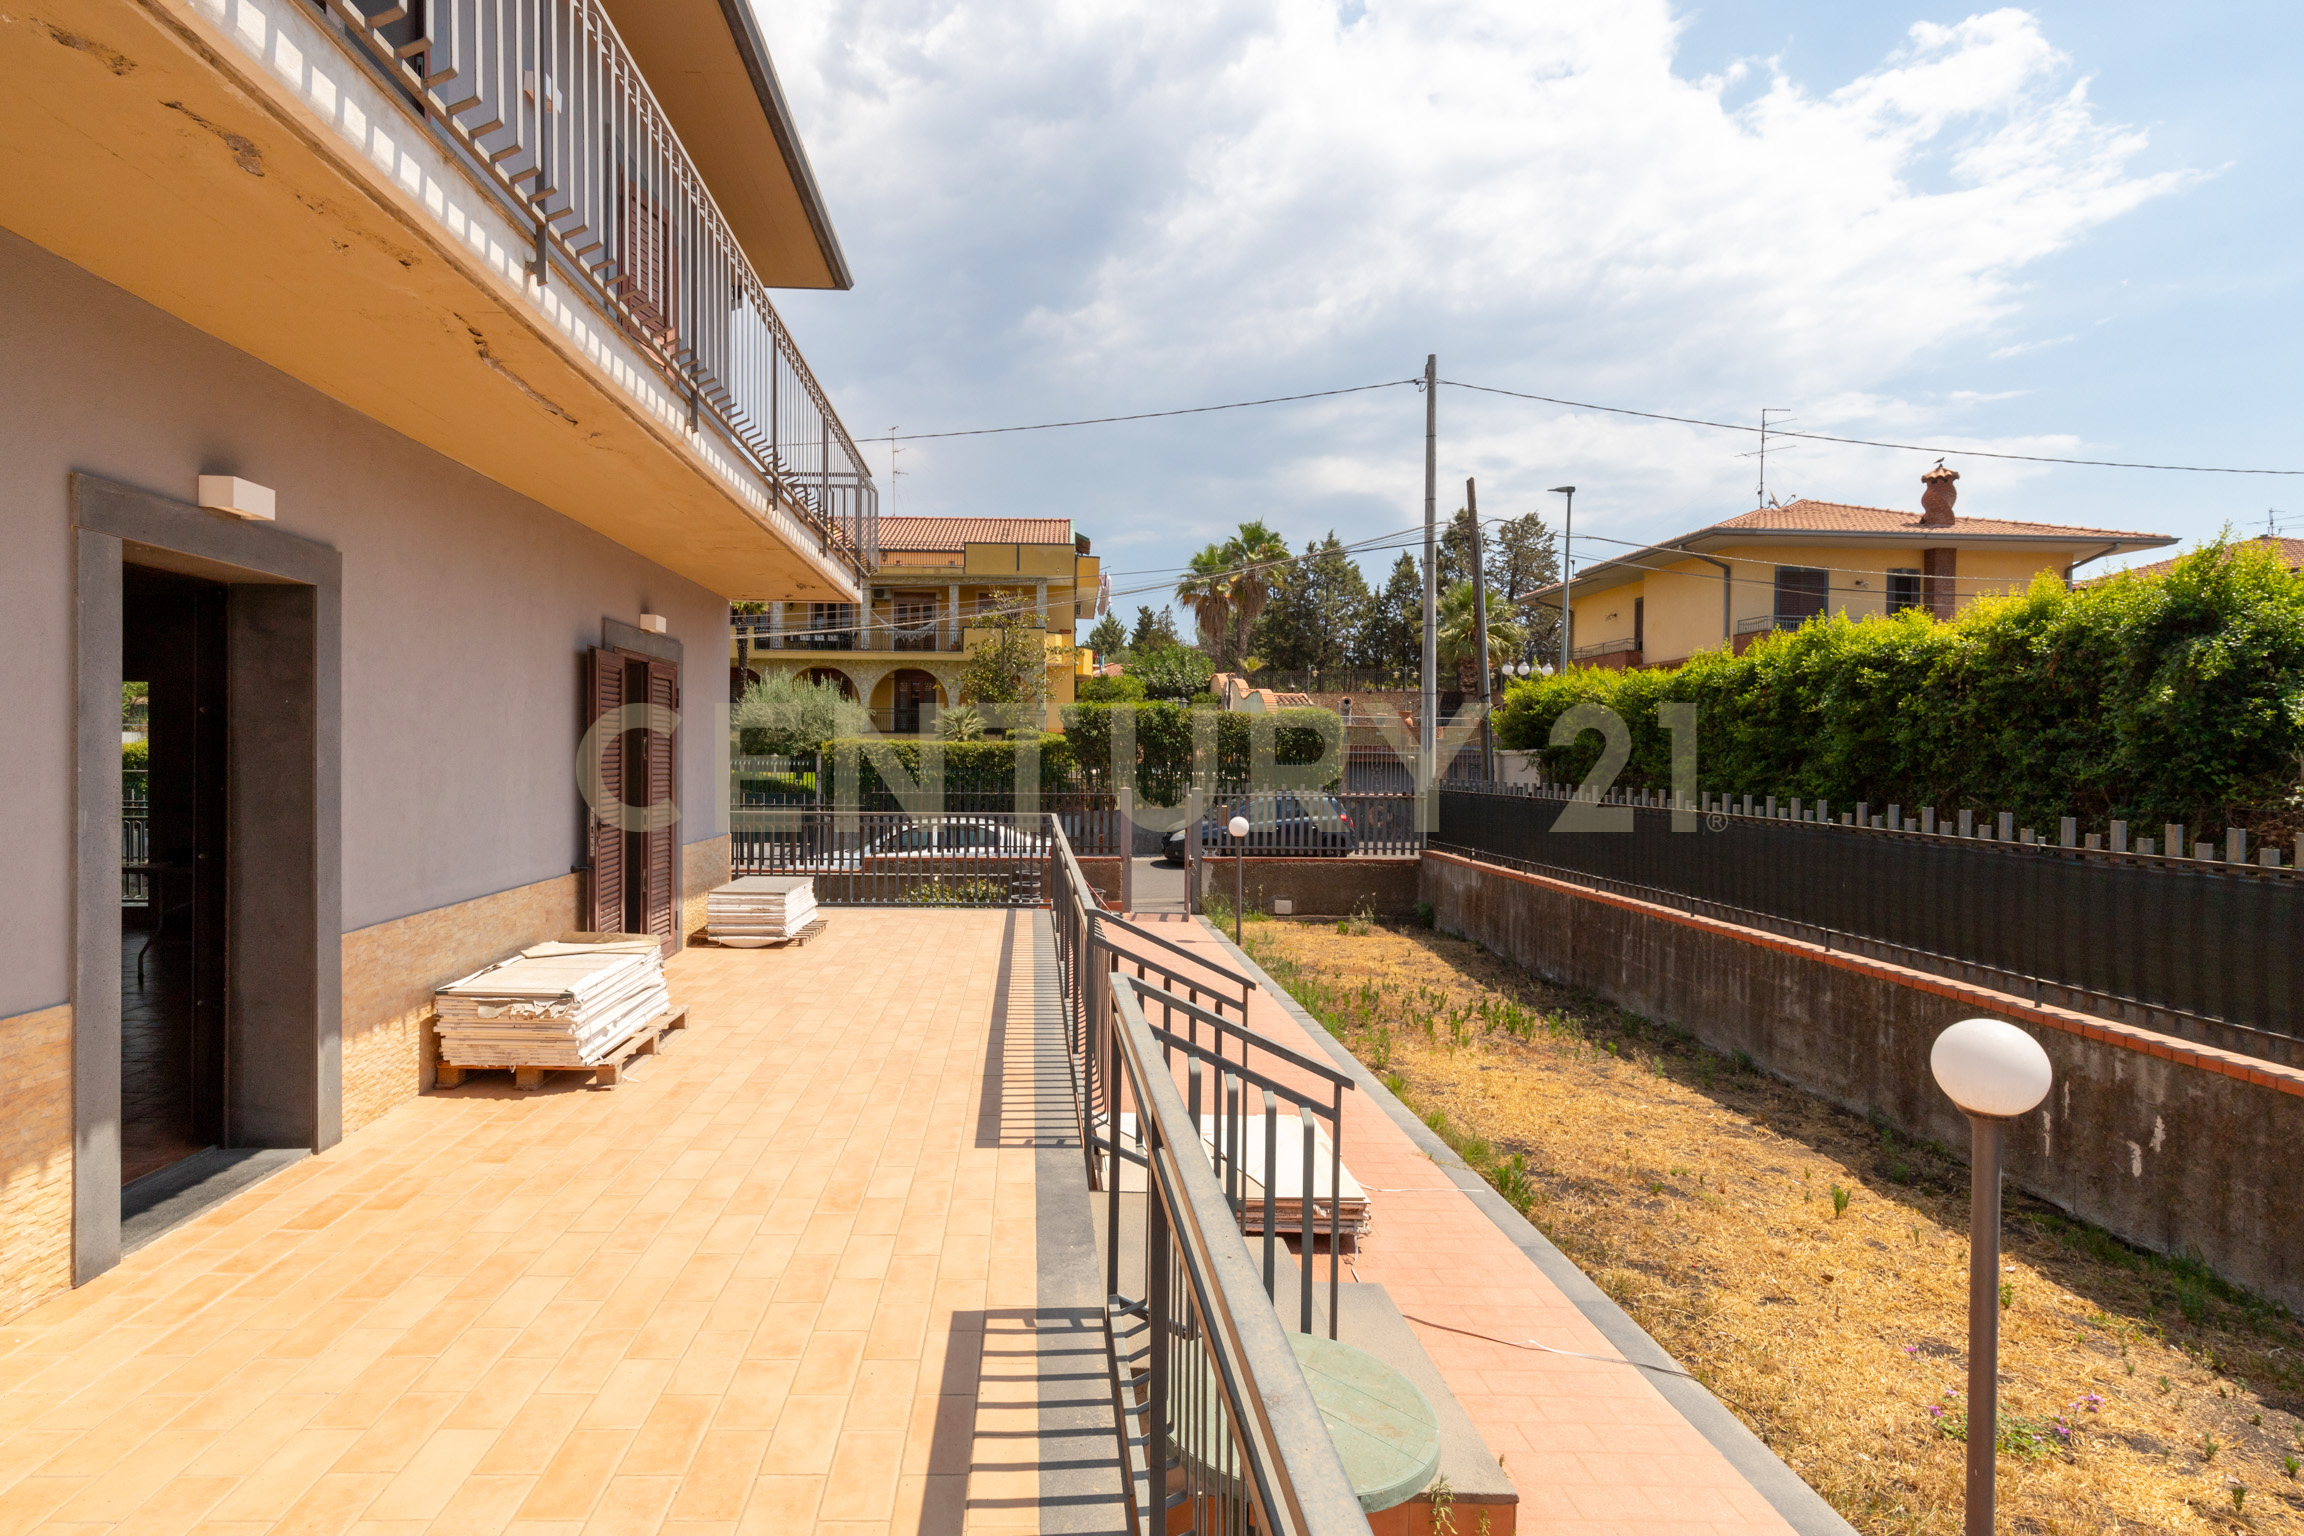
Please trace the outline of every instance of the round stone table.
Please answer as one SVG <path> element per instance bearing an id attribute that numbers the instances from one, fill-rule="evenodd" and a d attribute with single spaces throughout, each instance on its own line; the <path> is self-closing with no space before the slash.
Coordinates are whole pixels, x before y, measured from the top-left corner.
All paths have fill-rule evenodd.
<path id="1" fill-rule="evenodd" d="M 1290 1342 L 1364 1512 L 1374 1513 L 1403 1503 L 1428 1487 L 1439 1466 L 1441 1443 L 1435 1411 L 1415 1383 L 1368 1353 L 1321 1336 L 1290 1333 Z"/>

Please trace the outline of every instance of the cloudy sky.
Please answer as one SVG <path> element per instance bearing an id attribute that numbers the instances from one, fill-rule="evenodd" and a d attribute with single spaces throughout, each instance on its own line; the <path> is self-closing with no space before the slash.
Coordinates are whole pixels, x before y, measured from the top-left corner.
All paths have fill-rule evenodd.
<path id="1" fill-rule="evenodd" d="M 1751 0 L 1695 5 L 1649 0 L 760 0 L 760 15 L 858 283 L 852 293 L 784 295 L 787 318 L 858 439 L 1172 408 L 1407 379 L 1437 352 L 1443 379 L 1732 422 L 1785 406 L 1805 430 L 1975 449 L 2219 465 L 2304 467 L 2296 341 L 2304 311 L 2298 117 L 2282 106 L 2304 28 L 2288 8 L 2089 0 L 1994 11 Z M 866 448 L 896 512 L 1071 515 L 1125 588 L 1149 586 L 1243 518 L 1264 517 L 1297 543 L 1332 529 L 1349 541 L 1411 531 L 1421 522 L 1423 401 L 1399 386 L 1324 401 L 1115 426 L 934 441 Z M 1557 507 L 1546 487 L 1575 482 L 1580 560 L 1750 509 L 1758 477 L 1750 437 L 1441 389 L 1443 514 L 1477 475 L 1486 516 Z M 2203 536 L 2285 506 L 2304 532 L 2304 486 L 2293 480 L 2037 466 L 1958 456 L 1964 512 Z M 1769 455 L 1770 493 L 1916 507 L 1922 455 L 1797 442 Z"/>

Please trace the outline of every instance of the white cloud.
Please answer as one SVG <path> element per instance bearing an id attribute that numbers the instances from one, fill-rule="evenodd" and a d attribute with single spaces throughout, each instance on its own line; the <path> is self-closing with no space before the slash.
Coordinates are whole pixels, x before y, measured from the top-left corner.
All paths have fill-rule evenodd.
<path id="1" fill-rule="evenodd" d="M 1701 81 L 1674 73 L 1679 19 L 1659 0 L 1581 7 L 1516 0 L 1371 0 L 1363 7 L 1278 0 L 873 0 L 793 0 L 761 16 L 859 280 L 854 294 L 791 298 L 794 326 L 858 434 L 1012 422 L 1244 398 L 1408 375 L 1436 348 L 1448 377 L 1696 415 L 1752 419 L 1761 404 L 1795 406 L 1814 430 L 1908 440 L 1968 400 L 1901 398 L 1897 376 L 1945 346 L 1977 349 L 2020 319 L 2023 268 L 2185 180 L 2131 172 L 2142 135 L 2099 119 L 2071 65 L 2021 10 L 1915 24 L 1897 52 L 1863 77 L 1820 91 L 1757 59 Z M 1349 538 L 1414 519 L 1421 500 L 1421 408 L 1403 391 L 1152 429 L 1112 428 L 920 447 L 906 462 L 903 510 L 1069 509 L 1106 546 L 1179 559 L 1186 544 L 1247 515 L 1270 515 L 1298 538 L 1336 524 Z M 1647 535 L 1735 510 L 1752 485 L 1749 446 L 1716 433 L 1446 393 L 1444 481 L 1481 474 L 1484 504 L 1518 511 L 1563 477 L 1590 484 L 1595 522 Z M 1802 492 L 1911 501 L 1910 464 L 1869 451 L 1797 444 L 1781 463 Z M 1722 93 L 1756 77 L 1767 88 L 1732 110 Z"/>

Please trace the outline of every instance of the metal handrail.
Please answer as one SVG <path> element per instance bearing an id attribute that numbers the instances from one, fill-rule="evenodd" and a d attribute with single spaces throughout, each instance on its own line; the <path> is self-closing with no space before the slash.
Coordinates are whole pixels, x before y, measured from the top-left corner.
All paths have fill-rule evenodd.
<path id="1" fill-rule="evenodd" d="M 548 285 L 556 258 L 685 400 L 692 424 L 707 417 L 818 533 L 820 552 L 839 555 L 861 583 L 878 565 L 877 493 L 868 468 L 599 0 L 320 0 L 479 180 L 533 227 L 535 248 L 527 276 Z"/>
<path id="2" fill-rule="evenodd" d="M 1193 1530 L 1357 1536 L 1369 1530 L 1273 1304 L 1276 1272 L 1269 1178 L 1280 1116 L 1272 1093 L 1303 1094 L 1225 1060 L 1213 1095 L 1202 1089 L 1211 1051 L 1189 1033 L 1198 1022 L 1241 1042 L 1267 1045 L 1241 1024 L 1115 971 L 1108 923 L 1059 826 L 1052 909 L 1078 1129 L 1090 1178 L 1106 1201 L 1104 1332 L 1131 1536 L 1163 1536 L 1181 1505 Z M 1262 1276 L 1240 1231 L 1237 1193 L 1242 1087 L 1266 1087 L 1267 1215 Z M 1121 1295 L 1119 1252 L 1123 1168 L 1145 1170 L 1145 1262 L 1142 1295 Z M 1330 1104 L 1297 1106 L 1308 1143 L 1314 1118 L 1330 1121 L 1332 1148 L 1340 1143 L 1341 1075 L 1295 1052 L 1285 1055 L 1330 1090 Z M 1199 1104 L 1205 1096 L 1231 1115 L 1214 1125 L 1215 1156 L 1201 1136 Z M 1187 1033 L 1159 1028 L 1138 1001 L 1138 987 L 1169 1016 L 1184 1013 Z M 1310 1332 L 1310 1252 L 1299 1270 L 1304 1331 Z M 1189 1105 L 1173 1082 L 1169 1061 L 1180 1053 L 1186 1060 Z M 1135 1110 L 1134 1136 L 1119 1134 L 1127 1106 Z M 1334 1202 L 1331 1198 L 1331 1288 L 1335 1282 Z"/>
<path id="3" fill-rule="evenodd" d="M 1215 1169 L 1204 1154 L 1198 1124 L 1167 1072 L 1155 1034 L 1131 992 L 1114 991 L 1114 1045 L 1136 1103 L 1147 1162 L 1147 1253 L 1166 1259 L 1147 1266 L 1148 1295 L 1135 1304 L 1115 1295 L 1107 1309 L 1107 1324 L 1140 1316 L 1149 1326 L 1139 1373 L 1120 1375 L 1121 1354 L 1112 1354 L 1112 1377 L 1124 1441 L 1142 1445 L 1142 1492 L 1135 1456 L 1128 1467 L 1130 1528 L 1138 1536 L 1169 1530 L 1168 1511 L 1185 1505 L 1194 1530 L 1253 1530 L 1278 1536 L 1347 1536 L 1370 1528 L 1276 1312 L 1268 1304 Z M 1143 1423 L 1140 1435 L 1127 1434 L 1131 1417 Z M 1197 1087 L 1200 1064 L 1188 1068 Z"/>

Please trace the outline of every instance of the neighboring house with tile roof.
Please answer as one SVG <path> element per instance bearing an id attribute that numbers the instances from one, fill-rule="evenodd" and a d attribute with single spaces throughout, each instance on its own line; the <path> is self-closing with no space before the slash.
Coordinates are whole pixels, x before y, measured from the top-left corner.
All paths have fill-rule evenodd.
<path id="1" fill-rule="evenodd" d="M 2284 538 L 2267 535 L 2260 535 L 2253 538 L 2235 542 L 2231 548 L 2269 548 L 2279 557 L 2286 568 L 2292 571 L 2304 569 L 2304 539 Z M 2126 575 L 2149 576 L 2166 576 L 2181 557 L 2170 557 L 2165 559 L 2092 578 L 2085 585 Z"/>
<path id="2" fill-rule="evenodd" d="M 1981 595 L 2021 590 L 2043 571 L 2069 583 L 2075 567 L 2106 556 L 2168 546 L 2177 541 L 2163 534 L 1954 515 L 1957 472 L 1939 466 L 1925 474 L 1921 512 L 1804 499 L 1757 509 L 1681 536 L 1582 566 L 1568 590 L 1570 644 L 1577 664 L 1618 668 L 1677 665 L 1700 651 L 1731 645 L 1739 653 L 1760 636 L 1829 612 L 1861 617 L 1923 607 L 1945 619 Z M 1563 598 L 1557 583 L 1519 597 L 1558 608 Z"/>
<path id="3" fill-rule="evenodd" d="M 1093 617 L 1100 586 L 1100 563 L 1067 518 L 888 517 L 877 520 L 880 561 L 865 602 L 791 602 L 750 605 L 764 611 L 735 614 L 731 661 L 732 694 L 774 671 L 797 672 L 835 682 L 871 709 L 877 731 L 904 735 L 933 733 L 937 712 L 958 702 L 958 680 L 973 645 L 971 619 L 995 609 L 1023 605 L 1046 630 L 1050 687 L 1048 726 L 1056 727 L 1060 706 L 1076 698 L 1076 678 L 1092 664 L 1092 653 L 1076 645 L 1076 623 Z"/>

